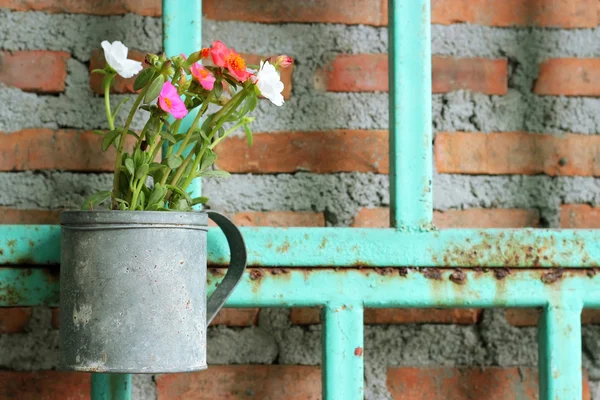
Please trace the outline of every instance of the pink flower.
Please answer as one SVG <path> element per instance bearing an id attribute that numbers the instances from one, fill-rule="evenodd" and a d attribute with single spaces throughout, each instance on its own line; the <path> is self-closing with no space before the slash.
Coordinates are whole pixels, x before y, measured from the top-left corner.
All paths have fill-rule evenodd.
<path id="1" fill-rule="evenodd" d="M 228 71 L 237 79 L 241 82 L 245 82 L 252 74 L 247 70 L 245 61 L 243 59 L 239 54 L 232 49 L 226 57 L 225 60 Z"/>
<path id="2" fill-rule="evenodd" d="M 184 117 L 189 113 L 184 103 L 179 96 L 178 92 L 174 85 L 173 85 L 169 81 L 165 82 L 161 91 L 158 98 L 158 103 L 160 108 L 165 111 L 171 114 L 174 118 L 179 119 Z"/>
<path id="3" fill-rule="evenodd" d="M 209 91 L 213 89 L 214 85 L 216 79 L 213 74 L 198 63 L 194 63 L 190 68 L 192 76 L 197 79 L 201 86 L 205 89 Z"/>
<path id="4" fill-rule="evenodd" d="M 226 58 L 230 52 L 226 45 L 219 41 L 214 41 L 210 50 L 212 59 L 215 65 L 219 67 L 226 67 Z"/>

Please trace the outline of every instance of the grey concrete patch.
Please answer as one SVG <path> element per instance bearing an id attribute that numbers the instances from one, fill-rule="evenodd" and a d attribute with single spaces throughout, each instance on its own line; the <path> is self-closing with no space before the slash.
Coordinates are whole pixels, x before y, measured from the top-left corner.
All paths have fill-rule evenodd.
<path id="1" fill-rule="evenodd" d="M 260 328 L 254 328 L 240 329 L 221 326 L 209 328 L 207 336 L 208 340 L 207 351 L 207 364 L 270 364 L 274 362 L 277 356 L 277 346 L 273 336 L 268 332 Z"/>
<path id="2" fill-rule="evenodd" d="M 34 308 L 28 327 L 25 333 L 7 334 L 0 334 L 0 368 L 23 371 L 36 370 L 46 370 L 57 368 L 59 354 L 58 339 L 58 331 L 51 328 L 51 310 L 46 308 Z"/>
<path id="3" fill-rule="evenodd" d="M 154 380 L 154 376 L 150 375 L 132 375 L 132 400 L 154 400 L 157 398 L 156 389 L 156 385 Z"/>

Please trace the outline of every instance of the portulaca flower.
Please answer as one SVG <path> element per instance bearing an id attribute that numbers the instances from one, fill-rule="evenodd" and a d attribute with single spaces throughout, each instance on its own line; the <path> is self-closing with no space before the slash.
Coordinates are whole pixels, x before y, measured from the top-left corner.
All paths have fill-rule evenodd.
<path id="1" fill-rule="evenodd" d="M 104 51 L 105 58 L 110 67 L 115 70 L 118 74 L 124 78 L 130 78 L 138 73 L 142 70 L 142 63 L 137 61 L 133 60 L 127 58 L 128 48 L 119 41 L 114 41 L 112 44 L 107 41 L 103 41 L 101 44 Z"/>
<path id="2" fill-rule="evenodd" d="M 284 102 L 283 96 L 281 93 L 284 88 L 284 84 L 281 82 L 279 74 L 275 67 L 267 61 L 261 61 L 260 67 L 256 77 L 256 81 L 255 83 L 259 90 L 262 96 L 268 99 L 277 106 L 282 106 Z"/>

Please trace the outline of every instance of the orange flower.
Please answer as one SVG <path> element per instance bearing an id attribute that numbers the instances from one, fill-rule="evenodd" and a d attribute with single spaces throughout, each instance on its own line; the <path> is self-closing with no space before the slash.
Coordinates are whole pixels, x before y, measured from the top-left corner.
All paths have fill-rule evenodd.
<path id="1" fill-rule="evenodd" d="M 252 74 L 246 70 L 246 64 L 242 57 L 236 52 L 232 49 L 229 53 L 225 58 L 225 65 L 229 72 L 237 79 L 241 82 L 246 81 Z"/>

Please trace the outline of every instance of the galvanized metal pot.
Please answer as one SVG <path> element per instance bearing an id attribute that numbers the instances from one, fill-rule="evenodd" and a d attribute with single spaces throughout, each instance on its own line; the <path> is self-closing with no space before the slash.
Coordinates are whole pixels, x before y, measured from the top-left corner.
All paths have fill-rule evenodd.
<path id="1" fill-rule="evenodd" d="M 67 370 L 115 373 L 163 373 L 202 370 L 206 368 L 206 329 L 209 322 L 213 319 L 241 278 L 246 265 L 246 250 L 241 233 L 229 219 L 215 212 L 69 211 L 61 214 L 62 239 L 61 243 L 60 294 L 60 366 Z M 231 252 L 231 262 L 225 278 L 207 301 L 206 291 L 207 227 L 209 217 L 225 232 Z"/>

